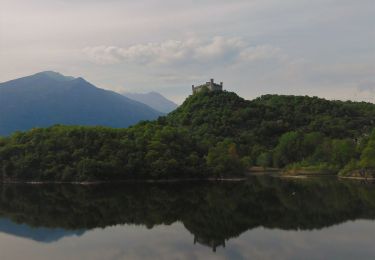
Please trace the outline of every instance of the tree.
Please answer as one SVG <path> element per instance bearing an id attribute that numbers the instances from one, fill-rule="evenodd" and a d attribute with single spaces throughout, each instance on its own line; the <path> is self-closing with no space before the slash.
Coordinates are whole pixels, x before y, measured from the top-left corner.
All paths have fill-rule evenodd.
<path id="1" fill-rule="evenodd" d="M 337 165 L 340 167 L 342 167 L 349 163 L 351 159 L 355 156 L 356 152 L 355 145 L 353 141 L 349 139 L 337 140 L 337 139 L 332 141 L 332 160 L 333 164 Z"/>
<path id="2" fill-rule="evenodd" d="M 364 168 L 375 168 L 375 130 L 374 130 L 366 147 L 363 151 L 361 157 L 360 162 L 360 166 Z"/>
<path id="3" fill-rule="evenodd" d="M 272 154 L 268 152 L 264 152 L 262 153 L 258 156 L 256 163 L 258 163 L 256 164 L 264 168 L 266 168 L 272 166 Z"/>
<path id="4" fill-rule="evenodd" d="M 274 165 L 278 167 L 282 167 L 290 163 L 299 161 L 304 157 L 301 153 L 301 145 L 303 137 L 301 133 L 293 131 L 284 134 L 280 137 L 279 142 L 275 149 L 274 148 L 273 159 Z"/>
<path id="5" fill-rule="evenodd" d="M 206 158 L 207 165 L 212 173 L 217 177 L 225 177 L 235 175 L 239 175 L 243 174 L 244 166 L 241 161 L 237 153 L 236 145 L 228 140 L 220 142 L 214 147 L 210 149 Z"/>

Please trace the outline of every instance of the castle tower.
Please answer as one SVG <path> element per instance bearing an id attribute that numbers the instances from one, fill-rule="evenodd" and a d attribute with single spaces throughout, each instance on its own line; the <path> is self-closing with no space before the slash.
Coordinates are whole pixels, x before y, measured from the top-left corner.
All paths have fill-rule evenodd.
<path id="1" fill-rule="evenodd" d="M 204 89 L 208 89 L 210 91 L 222 91 L 223 89 L 223 82 L 220 82 L 220 84 L 215 83 L 213 78 L 211 78 L 210 81 L 206 82 L 205 84 L 196 86 L 192 85 L 192 90 L 193 94 L 198 92 Z"/>

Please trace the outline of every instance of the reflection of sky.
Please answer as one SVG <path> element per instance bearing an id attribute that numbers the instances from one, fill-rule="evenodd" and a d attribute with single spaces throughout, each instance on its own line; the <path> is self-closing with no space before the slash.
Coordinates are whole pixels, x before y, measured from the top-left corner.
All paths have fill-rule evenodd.
<path id="1" fill-rule="evenodd" d="M 208 247 L 193 243 L 194 237 L 179 222 L 168 226 L 161 225 L 148 230 L 145 226 L 128 225 L 124 226 L 116 226 L 103 229 L 96 229 L 86 232 L 80 237 L 66 237 L 54 243 L 42 243 L 2 233 L 0 235 L 0 259 L 36 259 L 40 260 L 47 259 L 186 259 L 309 259 L 375 259 L 375 248 L 373 244 L 373 234 L 375 234 L 375 223 L 371 221 L 364 221 L 360 220 L 334 226 L 317 231 L 289 231 L 258 228 L 245 232 L 237 238 L 230 239 L 226 244 L 225 248 L 218 248 L 216 254 Z"/>

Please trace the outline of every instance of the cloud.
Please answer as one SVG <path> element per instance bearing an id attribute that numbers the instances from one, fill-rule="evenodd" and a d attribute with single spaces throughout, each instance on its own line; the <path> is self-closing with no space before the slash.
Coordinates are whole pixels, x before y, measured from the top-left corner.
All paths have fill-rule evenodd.
<path id="1" fill-rule="evenodd" d="M 270 45 L 263 45 L 253 46 L 240 38 L 235 38 L 216 37 L 206 40 L 191 38 L 183 41 L 173 40 L 168 40 L 163 42 L 157 43 L 137 44 L 126 47 L 108 46 L 97 46 L 84 48 L 83 51 L 91 62 L 99 64 L 115 64 L 125 62 L 146 65 L 172 65 L 180 63 L 183 64 L 191 63 L 196 64 L 202 64 L 215 62 L 221 65 L 231 64 L 241 62 L 254 62 L 264 60 L 275 60 L 282 61 L 287 59 L 287 55 L 284 54 L 281 49 Z"/>
<path id="2" fill-rule="evenodd" d="M 242 60 L 255 62 L 257 61 L 268 60 L 272 60 L 287 61 L 289 56 L 285 54 L 280 48 L 274 47 L 270 45 L 260 45 L 262 46 L 250 47 L 248 48 L 243 51 L 240 56 Z"/>

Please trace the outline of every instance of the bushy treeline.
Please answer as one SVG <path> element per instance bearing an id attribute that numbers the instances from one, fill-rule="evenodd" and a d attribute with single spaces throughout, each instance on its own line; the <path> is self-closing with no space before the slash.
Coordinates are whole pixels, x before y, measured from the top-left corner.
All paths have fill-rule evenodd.
<path id="1" fill-rule="evenodd" d="M 8 138 L 1 141 L 0 162 L 3 179 L 24 179 L 72 181 L 97 180 L 110 180 L 152 178 L 200 177 L 206 173 L 199 168 L 204 165 L 203 157 L 196 152 L 195 144 L 184 129 L 169 127 L 163 127 L 155 123 L 145 123 L 129 129 L 116 129 L 97 127 L 56 126 L 48 128 L 34 129 L 30 131 L 17 133 Z"/>
<path id="2" fill-rule="evenodd" d="M 374 142 L 370 141 L 369 134 L 375 125 L 375 105 L 367 103 L 332 101 L 311 97 L 266 95 L 252 101 L 247 101 L 230 92 L 203 92 L 191 96 L 174 112 L 153 122 L 143 122 L 126 129 L 115 129 L 100 127 L 60 126 L 15 133 L 9 137 L 0 139 L 0 172 L 3 179 L 78 181 L 94 180 L 149 179 L 226 177 L 242 175 L 246 167 L 254 166 L 273 167 L 312 167 L 337 172 L 348 164 L 361 159 L 368 146 L 374 147 Z"/>

